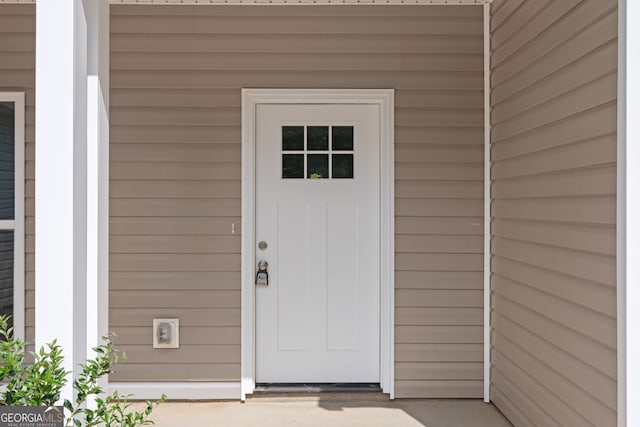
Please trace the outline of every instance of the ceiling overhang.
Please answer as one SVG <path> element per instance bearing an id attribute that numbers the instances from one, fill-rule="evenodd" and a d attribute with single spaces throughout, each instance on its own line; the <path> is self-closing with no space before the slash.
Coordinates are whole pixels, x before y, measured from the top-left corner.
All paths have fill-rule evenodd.
<path id="1" fill-rule="evenodd" d="M 111 4 L 153 5 L 260 5 L 479 5 L 491 3 L 493 0 L 109 0 Z M 21 4 L 35 3 L 37 0 L 0 0 L 0 4 L 4 3 Z"/>

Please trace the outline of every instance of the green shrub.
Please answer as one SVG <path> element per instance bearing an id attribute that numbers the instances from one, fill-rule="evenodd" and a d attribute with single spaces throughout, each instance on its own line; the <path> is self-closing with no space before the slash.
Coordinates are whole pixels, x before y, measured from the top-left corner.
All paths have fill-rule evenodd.
<path id="1" fill-rule="evenodd" d="M 65 371 L 62 366 L 63 359 L 62 350 L 55 340 L 35 352 L 30 352 L 34 360 L 30 364 L 25 361 L 26 342 L 14 336 L 13 328 L 9 326 L 9 317 L 0 315 L 0 381 L 6 382 L 6 388 L 0 392 L 0 405 L 25 406 L 54 406 L 60 399 L 62 388 L 67 384 L 69 372 Z M 164 395 L 158 402 L 147 401 L 143 411 L 132 411 L 128 400 L 132 395 L 121 396 L 117 391 L 105 397 L 104 392 L 99 385 L 99 380 L 113 371 L 113 367 L 118 363 L 121 353 L 115 349 L 112 336 L 105 336 L 102 344 L 94 349 L 96 357 L 81 365 L 82 371 L 72 385 L 76 393 L 74 401 L 65 400 L 63 406 L 67 410 L 66 426 L 85 427 L 103 425 L 110 427 L 133 427 L 153 424 L 149 417 L 154 408 L 166 399 Z M 95 404 L 93 409 L 86 406 L 88 398 L 93 398 Z"/>

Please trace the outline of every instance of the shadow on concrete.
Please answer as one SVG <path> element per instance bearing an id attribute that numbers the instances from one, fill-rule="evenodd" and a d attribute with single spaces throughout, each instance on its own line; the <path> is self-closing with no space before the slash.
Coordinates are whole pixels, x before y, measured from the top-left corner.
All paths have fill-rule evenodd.
<path id="1" fill-rule="evenodd" d="M 493 405 L 485 404 L 481 400 L 421 399 L 397 399 L 391 402 L 386 394 L 378 393 L 327 393 L 295 395 L 288 393 L 276 395 L 261 395 L 249 397 L 244 404 L 238 401 L 166 402 L 156 409 L 152 416 L 156 427 L 319 427 L 511 427 L 511 425 Z M 135 403 L 136 408 L 144 403 Z"/>
<path id="2" fill-rule="evenodd" d="M 494 405 L 485 403 L 479 399 L 400 399 L 390 400 L 388 394 L 378 393 L 288 393 L 284 394 L 264 395 L 251 399 L 251 401 L 270 402 L 275 404 L 284 403 L 311 401 L 315 400 L 318 407 L 327 411 L 340 412 L 356 417 L 366 409 L 367 415 L 375 417 L 377 411 L 383 419 L 395 411 L 394 419 L 404 419 L 408 422 L 404 425 L 432 427 L 512 427 L 512 425 Z M 409 416 L 414 422 L 410 423 Z M 400 412 L 405 413 L 404 418 Z"/>
<path id="3" fill-rule="evenodd" d="M 343 398 L 332 396 L 318 396 L 318 406 L 328 411 L 343 411 L 348 408 L 384 408 L 388 410 L 396 410 L 404 412 L 423 426 L 430 427 L 512 427 L 512 425 L 494 405 L 485 403 L 478 399 L 401 399 L 389 400 L 388 395 L 380 394 L 376 396 L 369 395 L 355 396 L 351 398 Z"/>

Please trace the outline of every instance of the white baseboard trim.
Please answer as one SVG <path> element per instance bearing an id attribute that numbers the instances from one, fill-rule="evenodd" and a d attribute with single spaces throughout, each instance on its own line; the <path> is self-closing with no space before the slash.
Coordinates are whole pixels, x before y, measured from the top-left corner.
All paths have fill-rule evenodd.
<path id="1" fill-rule="evenodd" d="M 110 393 L 117 390 L 121 395 L 133 394 L 132 399 L 147 399 L 151 400 L 158 399 L 164 394 L 166 395 L 168 400 L 193 400 L 240 399 L 240 395 L 241 389 L 240 382 L 110 382 L 108 388 Z"/>

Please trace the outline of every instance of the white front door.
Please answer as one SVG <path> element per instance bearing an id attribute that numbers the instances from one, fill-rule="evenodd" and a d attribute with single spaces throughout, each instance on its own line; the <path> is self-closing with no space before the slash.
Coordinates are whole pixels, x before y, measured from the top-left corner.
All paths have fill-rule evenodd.
<path id="1" fill-rule="evenodd" d="M 380 116 L 379 105 L 315 105 L 311 104 L 277 105 L 259 104 L 256 111 L 256 260 L 268 261 L 268 286 L 256 286 L 256 383 L 380 382 Z"/>

